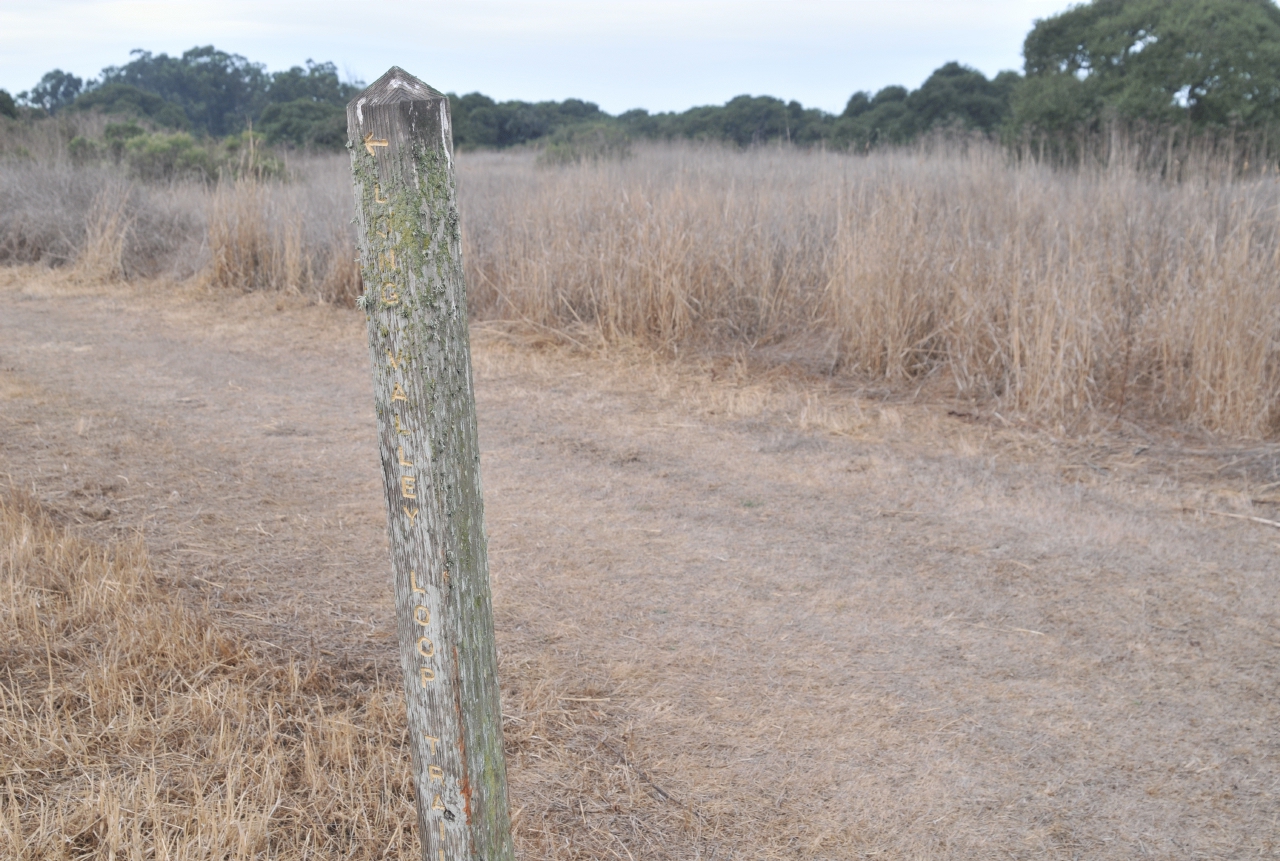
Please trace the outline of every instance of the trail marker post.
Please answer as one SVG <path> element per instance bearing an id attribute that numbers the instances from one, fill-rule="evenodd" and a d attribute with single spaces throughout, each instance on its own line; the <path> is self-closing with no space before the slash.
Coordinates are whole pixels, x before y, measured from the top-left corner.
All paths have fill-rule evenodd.
<path id="1" fill-rule="evenodd" d="M 513 858 L 479 467 L 479 456 L 448 98 L 395 66 L 346 106 L 364 291 L 359 303 L 367 316 L 394 579 L 397 633 L 405 683 L 423 861 L 509 861 Z"/>

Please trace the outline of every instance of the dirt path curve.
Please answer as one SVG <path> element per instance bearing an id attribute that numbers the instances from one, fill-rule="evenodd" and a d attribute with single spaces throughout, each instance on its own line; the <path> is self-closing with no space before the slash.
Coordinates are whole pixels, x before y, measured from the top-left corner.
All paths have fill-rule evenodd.
<path id="1" fill-rule="evenodd" d="M 606 839 L 646 804 L 649 857 L 1280 857 L 1280 532 L 1244 522 L 1179 515 L 1186 500 L 1218 505 L 1240 496 L 1190 483 L 1127 448 L 1087 460 L 1082 476 L 1044 434 L 997 430 L 926 407 L 896 407 L 714 380 L 619 357 L 588 359 L 476 334 L 477 391 L 505 708 L 511 712 L 513 801 L 525 828 L 552 832 L 565 815 Z M 389 659 L 390 596 L 363 323 L 355 314 L 252 296 L 217 300 L 140 288 L 80 289 L 27 270 L 0 279 L 0 472 L 90 531 L 142 531 L 164 570 L 266 627 L 299 624 L 323 651 Z"/>

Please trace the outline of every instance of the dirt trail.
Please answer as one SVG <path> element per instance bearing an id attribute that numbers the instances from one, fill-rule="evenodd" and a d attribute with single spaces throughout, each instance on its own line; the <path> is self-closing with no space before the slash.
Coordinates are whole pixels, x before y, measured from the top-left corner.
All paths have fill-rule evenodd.
<path id="1" fill-rule="evenodd" d="M 1225 480 L 1164 442 L 1058 445 L 1046 432 L 948 416 L 946 407 L 886 406 L 784 384 L 746 384 L 616 356 L 586 358 L 476 332 L 477 393 L 497 620 L 513 732 L 540 707 L 562 714 L 555 751 L 526 740 L 512 752 L 512 796 L 524 828 L 548 830 L 565 810 L 603 834 L 628 815 L 601 787 L 623 768 L 670 817 L 654 820 L 650 857 L 1280 857 L 1280 530 L 1241 521 L 1181 515 L 1181 507 L 1218 507 L 1275 519 L 1277 508 L 1247 501 L 1273 491 L 1257 471 Z M 257 296 L 215 299 L 148 288 L 77 289 L 34 270 L 0 275 L 0 472 L 90 531 L 143 531 L 154 556 L 175 578 L 283 637 L 295 623 L 323 652 L 390 661 L 390 590 L 363 324 L 356 314 Z M 1274 450 L 1244 445 L 1234 463 L 1262 463 Z"/>

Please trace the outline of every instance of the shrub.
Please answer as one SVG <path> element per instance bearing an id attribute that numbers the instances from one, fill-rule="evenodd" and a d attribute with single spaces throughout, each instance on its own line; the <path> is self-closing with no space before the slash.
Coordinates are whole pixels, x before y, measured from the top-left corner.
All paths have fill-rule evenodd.
<path id="1" fill-rule="evenodd" d="M 340 107 L 315 101 L 305 97 L 287 102 L 269 105 L 263 110 L 257 127 L 271 144 L 285 143 L 290 145 L 335 149 L 340 149 L 347 143 L 345 111 Z"/>
<path id="2" fill-rule="evenodd" d="M 100 147 L 94 140 L 81 136 L 75 136 L 68 144 L 68 154 L 74 164 L 83 165 L 97 160 L 100 156 Z"/>
<path id="3" fill-rule="evenodd" d="M 199 145 L 191 135 L 184 131 L 171 134 L 154 134 L 134 137 L 126 141 L 124 149 L 130 171 L 136 177 L 145 180 L 168 180 L 184 177 L 207 179 L 217 175 L 215 161 L 206 147 Z"/>
<path id="4" fill-rule="evenodd" d="M 554 165 L 575 164 L 585 161 L 598 161 L 604 159 L 624 159 L 631 155 L 631 139 L 626 133 L 613 126 L 601 124 L 563 128 L 550 137 L 547 145 L 538 157 L 538 165 Z"/>

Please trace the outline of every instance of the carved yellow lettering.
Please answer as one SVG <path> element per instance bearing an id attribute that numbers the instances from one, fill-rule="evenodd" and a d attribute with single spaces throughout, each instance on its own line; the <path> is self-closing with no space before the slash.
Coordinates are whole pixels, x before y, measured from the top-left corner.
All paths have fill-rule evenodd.
<path id="1" fill-rule="evenodd" d="M 416 508 L 411 509 L 406 506 L 402 506 L 403 511 L 410 518 L 410 526 L 413 526 L 420 509 Z"/>
<path id="2" fill-rule="evenodd" d="M 439 824 L 439 828 L 441 840 L 445 840 L 445 824 L 442 818 L 441 820 L 438 820 Z M 440 851 L 442 858 L 443 856 L 443 848 Z"/>
<path id="3" fill-rule="evenodd" d="M 434 757 L 436 753 L 436 747 L 439 742 L 439 738 L 430 736 L 424 733 L 424 738 L 429 744 L 431 753 Z"/>
<path id="4" fill-rule="evenodd" d="M 429 608 L 423 605 L 416 605 L 414 609 L 414 621 L 421 626 L 426 626 L 430 624 L 431 617 Z"/>
<path id="5" fill-rule="evenodd" d="M 405 458 L 403 445 L 398 448 L 398 455 L 399 465 L 408 468 L 415 468 L 413 463 L 408 462 Z"/>
<path id="6" fill-rule="evenodd" d="M 446 809 L 442 802 L 439 794 L 436 794 L 434 797 L 431 809 L 436 810 L 444 810 Z"/>
<path id="7" fill-rule="evenodd" d="M 407 401 L 408 399 L 406 394 L 400 384 L 396 382 L 393 387 L 393 391 L 391 399 L 393 402 L 398 400 L 403 401 Z"/>
<path id="8" fill-rule="evenodd" d="M 400 300 L 398 293 L 395 288 L 396 284 L 387 283 L 383 285 L 383 302 L 384 306 L 393 306 L 399 304 Z"/>
<path id="9" fill-rule="evenodd" d="M 443 781 L 444 777 L 443 769 L 439 766 L 433 765 L 428 765 L 428 775 L 430 780 L 437 781 Z"/>
<path id="10" fill-rule="evenodd" d="M 386 352 L 389 366 L 393 370 L 398 369 L 400 364 L 403 359 L 403 352 L 399 351 L 394 356 L 389 349 Z"/>
<path id="11" fill-rule="evenodd" d="M 409 435 L 410 431 L 407 430 L 402 427 L 400 422 L 400 418 L 398 415 L 394 417 L 395 428 L 398 434 L 403 435 Z"/>
<path id="12" fill-rule="evenodd" d="M 402 497 L 409 499 L 416 499 L 416 495 L 414 492 L 416 479 L 412 476 L 402 476 L 401 481 Z"/>
<path id="13" fill-rule="evenodd" d="M 385 204 L 389 202 L 388 199 L 380 197 L 380 186 L 375 182 L 374 195 L 375 203 Z M 386 145 L 385 142 L 380 144 L 373 144 L 376 146 Z M 372 156 L 372 150 L 370 147 L 370 153 Z M 368 139 L 366 139 L 366 144 L 368 144 Z"/>
<path id="14" fill-rule="evenodd" d="M 379 253 L 378 258 L 379 266 L 385 269 L 395 270 L 396 266 L 394 249 L 391 249 L 384 253 Z"/>
<path id="15" fill-rule="evenodd" d="M 416 570 L 411 570 L 411 589 L 413 593 L 425 594 L 425 590 L 416 583 Z"/>
<path id="16" fill-rule="evenodd" d="M 436 675 L 434 669 L 427 667 L 422 667 L 420 670 L 420 680 L 422 688 L 428 687 L 428 684 L 436 680 Z"/>
<path id="17" fill-rule="evenodd" d="M 433 642 L 425 636 L 420 638 L 417 643 L 417 650 L 420 655 L 425 658 L 433 657 L 435 653 Z"/>

